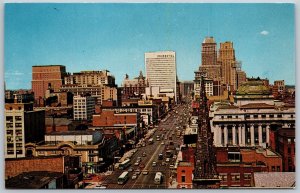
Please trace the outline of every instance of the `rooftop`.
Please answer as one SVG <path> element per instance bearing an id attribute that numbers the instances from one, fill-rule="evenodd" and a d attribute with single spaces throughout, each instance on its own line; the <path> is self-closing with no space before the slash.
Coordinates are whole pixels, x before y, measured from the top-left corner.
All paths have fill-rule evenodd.
<path id="1" fill-rule="evenodd" d="M 192 166 L 192 163 L 190 162 L 186 162 L 180 161 L 178 164 L 178 166 Z"/>
<path id="2" fill-rule="evenodd" d="M 75 131 L 54 131 L 49 134 L 45 134 L 48 135 L 91 135 L 95 133 L 100 132 L 100 131 L 84 130 L 79 130 Z"/>
<path id="3" fill-rule="evenodd" d="M 240 106 L 240 109 L 274 109 L 275 107 L 274 105 L 270 105 L 265 103 L 251 103 L 244 105 Z"/>
<path id="4" fill-rule="evenodd" d="M 25 172 L 16 176 L 5 181 L 5 187 L 9 189 L 38 189 L 42 188 L 46 185 L 50 183 L 52 181 L 58 178 L 62 178 L 63 174 L 63 173 L 58 172 L 38 171 L 33 171 L 31 172 Z"/>
<path id="5" fill-rule="evenodd" d="M 264 85 L 263 81 L 250 81 L 243 83 L 238 89 L 235 95 L 269 95 L 271 94 L 271 90 L 266 86 Z"/>
<path id="6" fill-rule="evenodd" d="M 204 43 L 215 43 L 215 41 L 213 37 L 206 37 L 203 42 Z"/>
<path id="7" fill-rule="evenodd" d="M 63 65 L 35 65 L 31 67 L 53 67 L 53 66 L 66 67 Z"/>
<path id="8" fill-rule="evenodd" d="M 288 188 L 295 187 L 295 180 L 296 180 L 294 172 L 263 172 L 258 173 L 254 173 L 254 186 L 257 187 L 274 188 L 278 187 L 283 188 Z"/>
<path id="9" fill-rule="evenodd" d="M 54 120 L 55 126 L 64 126 L 72 124 L 73 121 L 69 119 L 65 118 L 55 118 Z M 48 126 L 53 124 L 53 118 L 45 118 L 45 125 L 49 125 Z"/>

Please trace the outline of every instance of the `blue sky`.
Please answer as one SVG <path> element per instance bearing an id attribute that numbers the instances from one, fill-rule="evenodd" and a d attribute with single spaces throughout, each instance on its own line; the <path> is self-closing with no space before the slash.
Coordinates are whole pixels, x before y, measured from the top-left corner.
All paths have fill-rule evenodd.
<path id="1" fill-rule="evenodd" d="M 5 80 L 7 89 L 31 88 L 31 70 L 33 65 L 45 65 L 56 64 L 65 65 L 68 72 L 77 72 L 83 70 L 99 70 L 108 69 L 115 75 L 117 84 L 120 85 L 126 73 L 132 78 L 138 76 L 140 70 L 144 71 L 144 53 L 149 51 L 172 50 L 176 52 L 178 80 L 193 80 L 195 70 L 197 70 L 201 62 L 201 43 L 206 36 L 213 36 L 218 44 L 221 42 L 230 41 L 234 43 L 236 58 L 243 63 L 242 69 L 250 76 L 268 78 L 272 84 L 274 80 L 285 80 L 287 84 L 295 84 L 295 51 L 294 6 L 290 4 L 143 4 L 21 4 L 5 4 L 4 33 L 4 48 Z"/>

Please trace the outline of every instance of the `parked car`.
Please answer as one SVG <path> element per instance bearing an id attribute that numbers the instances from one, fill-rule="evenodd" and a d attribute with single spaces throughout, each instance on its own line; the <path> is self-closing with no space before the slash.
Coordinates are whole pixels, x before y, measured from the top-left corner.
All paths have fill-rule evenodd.
<path id="1" fill-rule="evenodd" d="M 156 161 L 155 163 L 154 161 L 152 164 L 153 167 L 157 165 Z"/>

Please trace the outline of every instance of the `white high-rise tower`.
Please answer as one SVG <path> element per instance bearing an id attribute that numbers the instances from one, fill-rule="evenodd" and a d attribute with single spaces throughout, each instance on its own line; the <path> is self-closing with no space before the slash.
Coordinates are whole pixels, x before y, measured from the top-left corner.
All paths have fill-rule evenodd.
<path id="1" fill-rule="evenodd" d="M 145 61 L 146 77 L 148 81 L 150 87 L 159 87 L 160 93 L 167 92 L 173 92 L 174 96 L 175 102 L 177 102 L 176 79 L 177 72 L 176 69 L 176 55 L 174 51 L 159 51 L 157 52 L 149 52 L 145 53 Z"/>

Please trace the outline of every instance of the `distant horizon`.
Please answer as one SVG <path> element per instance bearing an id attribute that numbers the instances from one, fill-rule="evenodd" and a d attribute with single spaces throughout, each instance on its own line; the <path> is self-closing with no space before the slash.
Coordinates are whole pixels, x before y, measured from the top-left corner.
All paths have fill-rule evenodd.
<path id="1" fill-rule="evenodd" d="M 5 82 L 7 90 L 31 89 L 31 70 L 34 65 L 61 65 L 66 66 L 66 71 L 71 73 L 92 70 L 96 71 L 103 70 L 109 70 L 115 77 L 117 86 L 121 86 L 126 73 L 132 79 L 138 76 L 141 70 L 145 76 L 144 54 L 148 52 L 167 51 L 171 50 L 176 52 L 177 73 L 179 81 L 192 81 L 194 77 L 194 71 L 198 70 L 201 60 L 201 44 L 205 37 L 212 36 L 216 40 L 218 50 L 220 43 L 227 41 L 233 42 L 236 59 L 242 62 L 242 70 L 246 72 L 247 77 L 254 77 L 267 78 L 272 85 L 275 80 L 284 80 L 286 85 L 295 85 L 296 64 L 295 59 L 295 44 L 294 5 L 289 3 L 261 3 L 245 4 L 219 3 L 215 4 L 203 3 L 156 3 L 148 4 L 88 3 L 84 4 L 46 3 L 6 3 L 5 7 L 4 30 L 5 34 L 4 41 Z"/>

